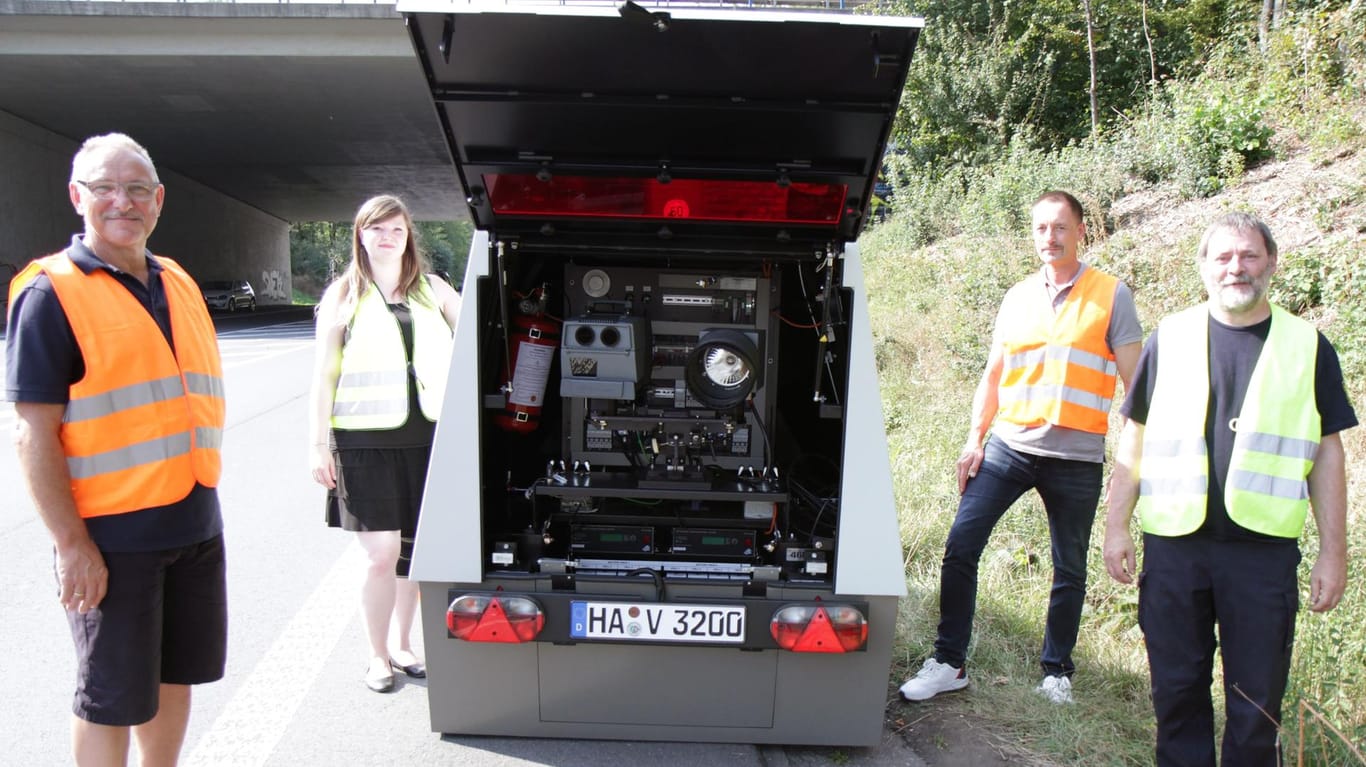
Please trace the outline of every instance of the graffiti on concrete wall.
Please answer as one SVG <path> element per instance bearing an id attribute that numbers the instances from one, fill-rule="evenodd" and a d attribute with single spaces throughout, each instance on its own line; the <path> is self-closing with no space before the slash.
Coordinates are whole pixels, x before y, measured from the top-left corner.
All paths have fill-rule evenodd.
<path id="1" fill-rule="evenodd" d="M 285 275 L 278 270 L 268 270 L 261 273 L 261 286 L 257 292 L 258 297 L 264 297 L 287 300 L 291 298 L 285 283 Z"/>

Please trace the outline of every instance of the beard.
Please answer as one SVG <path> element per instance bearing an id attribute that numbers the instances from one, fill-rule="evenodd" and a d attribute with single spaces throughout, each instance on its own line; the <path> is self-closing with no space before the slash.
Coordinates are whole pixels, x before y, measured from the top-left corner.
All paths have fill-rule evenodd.
<path id="1" fill-rule="evenodd" d="M 1269 274 L 1259 278 L 1245 277 L 1232 284 L 1223 284 L 1212 287 L 1216 288 L 1211 291 L 1219 306 L 1225 311 L 1236 314 L 1246 311 L 1258 305 L 1266 296 L 1269 285 Z"/>

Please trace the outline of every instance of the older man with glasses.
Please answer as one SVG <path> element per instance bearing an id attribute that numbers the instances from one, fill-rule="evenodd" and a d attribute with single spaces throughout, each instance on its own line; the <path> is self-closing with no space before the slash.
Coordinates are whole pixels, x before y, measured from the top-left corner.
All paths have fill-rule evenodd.
<path id="1" fill-rule="evenodd" d="M 217 492 L 224 411 L 221 365 L 213 327 L 195 281 L 176 263 L 146 250 L 166 196 L 147 151 L 126 135 L 110 134 L 88 139 L 74 157 L 68 195 L 85 228 L 63 251 L 34 261 L 11 281 L 6 384 L 17 418 L 15 439 L 21 468 L 36 509 L 52 536 L 58 601 L 66 612 L 78 658 L 72 737 L 74 761 L 81 765 L 126 764 L 131 732 L 145 765 L 175 765 L 185 735 L 193 685 L 221 679 L 225 666 L 227 618 L 222 520 Z"/>

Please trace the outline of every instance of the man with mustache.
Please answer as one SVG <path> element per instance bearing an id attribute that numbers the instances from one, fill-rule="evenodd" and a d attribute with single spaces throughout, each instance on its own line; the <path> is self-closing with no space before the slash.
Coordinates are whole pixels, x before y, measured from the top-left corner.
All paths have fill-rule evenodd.
<path id="1" fill-rule="evenodd" d="M 1082 206 L 1073 195 L 1059 190 L 1041 193 L 1031 207 L 1032 236 L 1042 269 L 1009 289 L 999 310 L 987 365 L 973 399 L 969 434 L 956 467 L 960 500 L 942 560 L 939 623 L 934 653 L 899 690 L 904 699 L 918 701 L 968 686 L 966 662 L 975 608 L 979 559 L 996 524 L 1022 494 L 1034 489 L 1042 500 L 1050 531 L 1053 580 L 1040 657 L 1042 680 L 1036 690 L 1052 703 L 1072 703 L 1073 654 L 1084 604 L 1090 536 L 1100 496 L 1110 409 L 1117 379 L 1129 386 L 1143 335 L 1130 289 L 1120 281 L 1078 260 L 1086 232 Z"/>
<path id="2" fill-rule="evenodd" d="M 217 491 L 224 415 L 222 372 L 214 329 L 196 283 L 176 262 L 149 253 L 146 244 L 158 221 L 166 193 L 146 150 L 124 134 L 110 134 L 87 139 L 73 159 L 68 198 L 86 226 L 63 251 L 31 262 L 11 283 L 7 343 L 7 398 L 16 404 L 15 440 L 21 468 L 36 509 L 53 539 L 57 599 L 66 612 L 77 654 L 77 682 L 71 731 L 74 762 L 79 765 L 121 765 L 127 762 L 131 732 L 145 765 L 175 765 L 188 724 L 192 685 L 220 679 L 224 673 L 227 617 L 222 522 Z"/>
<path id="3" fill-rule="evenodd" d="M 1320 547 L 1310 577 L 1310 610 L 1323 613 L 1337 606 L 1346 585 L 1346 480 L 1340 432 L 1357 424 L 1334 348 L 1313 326 L 1268 301 L 1267 291 L 1278 264 L 1278 249 L 1266 224 L 1249 214 L 1230 213 L 1213 222 L 1199 245 L 1197 260 L 1209 301 L 1164 319 L 1145 345 L 1122 413 L 1126 416 L 1111 483 L 1103 556 L 1109 575 L 1125 584 L 1139 578 L 1138 620 L 1146 639 L 1156 720 L 1156 764 L 1215 766 L 1214 721 L 1210 689 L 1215 648 L 1219 647 L 1223 663 L 1226 716 L 1221 763 L 1227 765 L 1281 765 L 1277 728 L 1291 660 L 1298 596 L 1299 537 L 1312 506 Z M 1143 569 L 1139 574 L 1129 520 L 1137 506 L 1145 543 Z"/>

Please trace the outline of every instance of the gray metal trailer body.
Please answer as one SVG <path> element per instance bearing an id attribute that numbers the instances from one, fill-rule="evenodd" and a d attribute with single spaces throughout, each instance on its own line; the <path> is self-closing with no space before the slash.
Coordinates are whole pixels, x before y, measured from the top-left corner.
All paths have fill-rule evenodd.
<path id="1" fill-rule="evenodd" d="M 863 276 L 856 244 L 920 26 L 919 20 L 828 15 L 555 6 L 548 9 L 403 6 L 476 225 L 443 410 L 437 432 L 411 571 L 421 586 L 432 729 L 436 732 L 519 736 L 846 745 L 874 745 L 881 733 L 898 600 L 906 591 Z"/>

